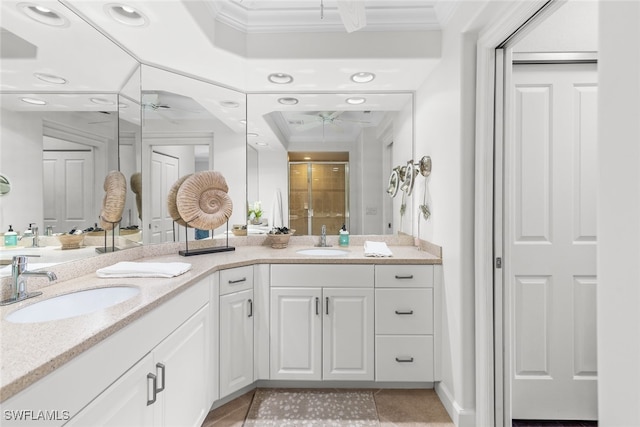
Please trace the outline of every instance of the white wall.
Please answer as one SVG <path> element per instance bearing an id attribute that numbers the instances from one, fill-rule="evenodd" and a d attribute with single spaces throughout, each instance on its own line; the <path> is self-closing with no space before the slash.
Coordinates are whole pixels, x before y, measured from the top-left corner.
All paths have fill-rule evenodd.
<path id="1" fill-rule="evenodd" d="M 599 426 L 606 427 L 640 426 L 640 292 L 640 1 L 600 1 L 599 72 L 599 108 L 598 235 L 598 298 L 597 302 L 598 352 L 598 397 Z"/>
<path id="2" fill-rule="evenodd" d="M 1 109 L 0 144 L 0 172 L 11 181 L 11 192 L 0 198 L 0 232 L 6 232 L 11 223 L 15 232 L 21 232 L 28 228 L 28 222 L 43 223 L 43 190 L 42 151 L 43 147 L 42 118 L 41 114 L 26 114 L 22 112 L 15 112 Z"/>
<path id="3" fill-rule="evenodd" d="M 456 426 L 474 426 L 475 392 L 473 243 L 473 213 L 475 97 L 475 36 L 463 33 L 469 23 L 483 6 L 483 2 L 466 2 L 459 7 L 443 32 L 442 61 L 416 93 L 416 158 L 431 155 L 433 167 L 429 183 L 431 207 L 431 217 L 428 222 L 416 213 L 414 223 L 420 222 L 420 237 L 443 247 L 443 294 L 442 381 L 435 387 Z M 414 198 L 416 210 L 423 197 L 424 179 L 420 179 Z"/>
<path id="4" fill-rule="evenodd" d="M 551 15 L 538 25 L 531 29 L 524 39 L 518 42 L 514 48 L 514 52 L 596 52 L 598 48 L 598 2 L 593 0 L 588 1 L 580 0 L 569 0 Z"/>
<path id="5" fill-rule="evenodd" d="M 273 209 L 276 192 L 279 191 L 282 199 L 284 225 L 289 227 L 288 204 L 288 166 L 287 151 L 281 146 L 266 150 L 258 150 L 259 156 L 258 161 L 260 174 L 258 194 L 267 218 L 269 219 L 269 224 L 273 224 Z M 248 200 L 252 203 L 256 200 Z"/>

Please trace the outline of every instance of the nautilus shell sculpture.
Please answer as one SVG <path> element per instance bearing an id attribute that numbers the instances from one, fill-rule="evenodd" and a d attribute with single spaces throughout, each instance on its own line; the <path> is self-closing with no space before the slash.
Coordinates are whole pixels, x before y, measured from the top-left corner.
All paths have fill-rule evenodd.
<path id="1" fill-rule="evenodd" d="M 204 171 L 188 176 L 179 186 L 176 197 L 176 205 L 180 219 L 190 227 L 205 230 L 212 230 L 227 222 L 231 215 L 233 208 L 232 202 L 228 194 L 228 186 L 223 175 L 215 171 Z"/>
<path id="2" fill-rule="evenodd" d="M 105 192 L 102 208 L 100 215 L 100 226 L 105 230 L 112 230 L 116 224 L 118 224 L 122 218 L 126 197 L 126 178 L 120 171 L 111 171 L 106 176 L 103 187 Z"/>

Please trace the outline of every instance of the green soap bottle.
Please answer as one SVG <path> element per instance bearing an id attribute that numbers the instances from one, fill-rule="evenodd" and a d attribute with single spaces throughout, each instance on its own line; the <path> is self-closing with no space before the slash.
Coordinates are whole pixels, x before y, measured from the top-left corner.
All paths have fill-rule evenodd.
<path id="1" fill-rule="evenodd" d="M 9 230 L 4 235 L 4 245 L 7 246 L 17 246 L 17 233 L 13 230 L 12 225 L 9 225 Z"/>

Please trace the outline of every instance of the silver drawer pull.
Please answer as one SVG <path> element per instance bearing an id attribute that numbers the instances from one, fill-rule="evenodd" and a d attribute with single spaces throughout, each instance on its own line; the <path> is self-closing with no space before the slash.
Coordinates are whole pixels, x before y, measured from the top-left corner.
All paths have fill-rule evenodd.
<path id="1" fill-rule="evenodd" d="M 235 284 L 245 282 L 247 280 L 246 277 L 242 277 L 244 278 L 233 280 L 229 280 L 228 283 L 231 284 Z"/>
<path id="2" fill-rule="evenodd" d="M 160 392 L 164 391 L 165 387 L 166 370 L 165 365 L 161 363 L 157 363 L 156 366 L 156 377 L 158 374 L 158 369 L 161 373 L 162 384 L 161 386 L 156 388 L 156 393 L 160 393 Z"/>
<path id="3" fill-rule="evenodd" d="M 414 311 L 412 310 L 405 311 L 395 310 L 395 314 L 400 315 L 413 315 Z"/>
<path id="4" fill-rule="evenodd" d="M 397 357 L 395 358 L 396 362 L 401 363 L 411 363 L 415 360 L 414 359 L 413 357 L 403 357 L 405 358 L 399 357 Z"/>
<path id="5" fill-rule="evenodd" d="M 148 398 L 147 402 L 147 406 L 148 406 L 156 402 L 157 396 L 157 378 L 155 374 L 149 373 L 148 373 L 147 377 L 147 381 L 152 379 L 151 388 L 152 399 Z M 149 395 L 149 385 L 148 388 L 148 393 L 147 398 Z"/>
<path id="6" fill-rule="evenodd" d="M 413 279 L 413 275 L 395 275 L 395 278 L 398 279 Z"/>

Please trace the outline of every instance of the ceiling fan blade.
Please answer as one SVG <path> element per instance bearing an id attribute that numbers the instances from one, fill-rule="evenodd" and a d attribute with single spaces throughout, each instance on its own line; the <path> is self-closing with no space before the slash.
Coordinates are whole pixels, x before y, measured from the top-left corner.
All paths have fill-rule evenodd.
<path id="1" fill-rule="evenodd" d="M 332 121 L 340 116 L 343 112 L 344 111 L 336 111 L 326 116 L 324 115 L 322 116 L 324 120 Z"/>
<path id="2" fill-rule="evenodd" d="M 348 33 L 356 31 L 366 26 L 366 12 L 365 5 L 363 0 L 337 0 L 338 10 L 345 28 Z"/>

